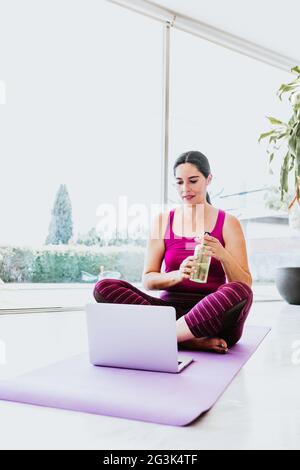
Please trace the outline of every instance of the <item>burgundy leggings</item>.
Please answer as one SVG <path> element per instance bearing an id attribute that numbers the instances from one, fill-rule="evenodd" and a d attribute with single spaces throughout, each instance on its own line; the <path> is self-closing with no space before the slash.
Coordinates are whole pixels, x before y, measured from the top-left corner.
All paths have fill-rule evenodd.
<path id="1" fill-rule="evenodd" d="M 224 339 L 229 347 L 234 345 L 238 341 L 242 335 L 244 324 L 247 317 L 253 301 L 253 294 L 251 289 L 247 284 L 240 282 L 231 282 L 223 284 L 214 292 L 205 296 L 193 306 L 186 308 L 153 296 L 148 295 L 126 281 L 107 278 L 96 283 L 94 290 L 94 296 L 97 302 L 124 304 L 157 305 L 162 306 L 173 306 L 176 311 L 176 320 L 184 315 L 187 324 L 192 333 L 196 337 L 220 337 Z"/>

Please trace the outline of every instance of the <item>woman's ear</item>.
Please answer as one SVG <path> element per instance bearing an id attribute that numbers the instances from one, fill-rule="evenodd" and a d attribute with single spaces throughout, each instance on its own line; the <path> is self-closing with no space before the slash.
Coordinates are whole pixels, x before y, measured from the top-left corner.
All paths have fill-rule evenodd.
<path id="1" fill-rule="evenodd" d="M 212 174 L 209 174 L 207 178 L 207 185 L 209 185 L 211 183 L 212 179 Z"/>

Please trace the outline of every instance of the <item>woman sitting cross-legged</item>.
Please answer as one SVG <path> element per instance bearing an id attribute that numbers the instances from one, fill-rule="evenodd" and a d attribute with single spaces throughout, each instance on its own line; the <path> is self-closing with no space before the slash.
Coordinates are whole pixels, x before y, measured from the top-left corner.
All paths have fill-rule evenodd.
<path id="1" fill-rule="evenodd" d="M 246 245 L 241 225 L 236 217 L 211 205 L 207 190 L 212 178 L 209 162 L 203 154 L 197 151 L 192 151 L 180 155 L 174 165 L 174 176 L 182 204 L 170 211 L 162 212 L 155 218 L 148 242 L 143 274 L 143 286 L 148 290 L 160 290 L 160 297 L 154 297 L 142 291 L 126 281 L 113 279 L 102 279 L 95 285 L 94 296 L 97 302 L 119 303 L 149 305 L 173 306 L 176 310 L 176 324 L 178 349 L 207 350 L 225 354 L 241 337 L 245 321 L 248 315 L 253 301 L 252 280 L 248 265 Z M 205 251 L 212 257 L 206 284 L 190 280 L 193 267 L 195 245 L 205 240 Z M 194 229 L 201 226 L 211 234 L 198 237 L 199 233 Z M 161 272 L 162 262 L 165 262 L 165 272 Z"/>

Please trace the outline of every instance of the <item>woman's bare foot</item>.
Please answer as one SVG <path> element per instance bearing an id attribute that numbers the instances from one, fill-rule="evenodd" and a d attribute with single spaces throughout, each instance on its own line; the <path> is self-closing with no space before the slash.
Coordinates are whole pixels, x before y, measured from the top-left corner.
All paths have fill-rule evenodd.
<path id="1" fill-rule="evenodd" d="M 215 337 L 214 338 L 208 337 L 203 337 L 199 338 L 193 338 L 189 340 L 180 342 L 178 344 L 178 350 L 182 349 L 198 351 L 204 350 L 205 351 L 210 351 L 222 354 L 224 354 L 228 351 L 228 347 L 226 341 L 221 338 Z"/>

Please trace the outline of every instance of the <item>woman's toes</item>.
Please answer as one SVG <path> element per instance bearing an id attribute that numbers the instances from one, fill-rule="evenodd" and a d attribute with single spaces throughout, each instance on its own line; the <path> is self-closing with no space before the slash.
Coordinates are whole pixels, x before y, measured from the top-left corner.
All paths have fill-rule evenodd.
<path id="1" fill-rule="evenodd" d="M 213 349 L 217 352 L 222 353 L 226 353 L 228 351 L 228 347 L 226 341 L 222 339 L 218 338 L 215 338 L 214 341 Z"/>
<path id="2" fill-rule="evenodd" d="M 228 348 L 224 349 L 226 348 L 222 348 L 217 346 L 214 348 L 214 351 L 219 353 L 222 354 L 226 354 L 228 352 Z"/>

